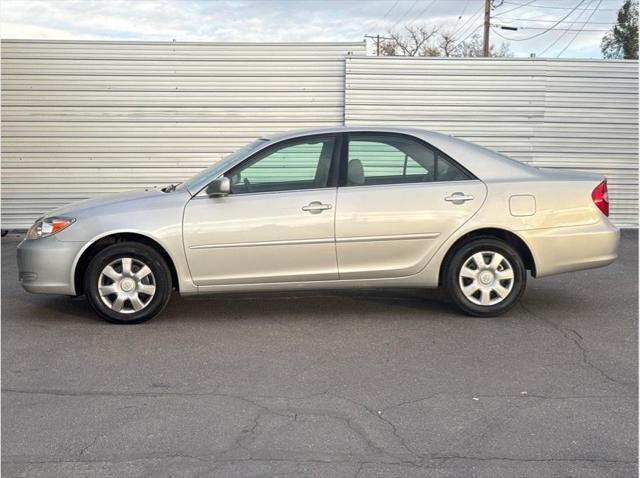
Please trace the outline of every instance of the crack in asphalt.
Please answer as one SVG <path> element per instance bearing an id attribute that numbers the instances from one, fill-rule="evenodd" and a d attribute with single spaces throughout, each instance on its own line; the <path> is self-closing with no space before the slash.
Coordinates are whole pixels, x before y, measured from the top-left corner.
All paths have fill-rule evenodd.
<path id="1" fill-rule="evenodd" d="M 580 350 L 582 357 L 582 362 L 590 368 L 596 371 L 605 380 L 626 388 L 634 387 L 638 384 L 623 381 L 615 379 L 601 368 L 594 364 L 588 357 L 588 351 L 586 347 L 582 342 L 584 340 L 581 334 L 569 327 L 561 326 L 550 320 L 539 315 L 526 306 L 522 300 L 519 303 L 522 309 L 531 316 L 559 331 L 562 335 L 564 337 L 571 342 Z"/>
<path id="2" fill-rule="evenodd" d="M 134 455 L 127 457 L 89 457 L 86 453 L 97 441 L 100 435 L 96 435 L 92 441 L 83 447 L 75 457 L 55 459 L 41 459 L 41 457 L 5 457 L 3 463 L 7 465 L 24 465 L 82 463 L 126 463 L 135 461 L 177 459 L 186 459 L 218 465 L 222 464 L 250 462 L 260 463 L 335 464 L 351 464 L 359 466 L 352 477 L 356 478 L 361 475 L 365 465 L 384 465 L 407 466 L 418 469 L 435 462 L 441 465 L 446 462 L 459 461 L 483 462 L 494 461 L 519 462 L 596 463 L 626 465 L 633 465 L 635 461 L 600 458 L 532 458 L 500 456 L 430 455 L 421 455 L 409 446 L 393 421 L 363 404 L 352 399 L 328 391 L 307 396 L 312 398 L 264 397 L 245 397 L 217 392 L 200 392 L 182 393 L 164 392 L 150 394 L 154 396 L 216 396 L 242 400 L 253 405 L 259 410 L 252 419 L 251 425 L 242 429 L 229 448 L 220 452 L 211 454 L 166 453 Z M 314 416 L 325 417 L 340 421 L 366 444 L 368 459 L 364 460 L 350 453 L 342 454 L 324 459 L 318 458 L 260 457 L 252 456 L 251 450 L 247 446 L 259 430 L 263 419 L 269 415 L 284 417 L 294 422 L 302 416 Z M 348 414 L 332 412 L 303 406 L 293 407 L 292 402 L 302 402 L 318 396 L 330 396 L 340 401 L 350 403 L 385 424 L 399 444 L 411 456 L 410 461 L 388 451 L 389 443 L 377 444 L 367 431 L 367 427 L 357 422 L 357 418 Z M 150 396 L 145 392 L 106 393 L 96 392 L 82 393 L 57 390 L 44 390 L 2 389 L 7 392 L 83 396 Z M 255 400 L 284 400 L 284 406 L 270 406 Z M 438 393 L 421 399 L 394 405 L 388 409 L 448 394 Z M 494 395 L 490 397 L 549 399 L 549 397 L 501 395 Z M 248 456 L 240 457 L 232 455 L 240 449 Z M 572 399 L 577 397 L 553 397 L 550 399 Z M 611 398 L 599 395 L 592 398 Z M 583 396 L 576 398 L 588 398 Z"/>
<path id="3" fill-rule="evenodd" d="M 97 441 L 100 436 L 100 434 L 96 434 L 96 435 L 90 443 L 89 443 L 80 450 L 78 454 L 79 456 L 83 456 L 87 451 L 90 448 L 94 445 L 95 445 Z"/>
<path id="4" fill-rule="evenodd" d="M 256 402 L 251 400 L 245 396 L 217 391 L 165 391 L 161 392 L 139 391 L 114 391 L 92 390 L 74 390 L 52 389 L 43 388 L 37 389 L 22 388 L 16 387 L 2 387 L 0 391 L 9 393 L 62 396 L 79 397 L 146 397 L 150 398 L 177 397 L 185 396 L 188 397 L 216 397 L 243 400 L 262 409 L 264 406 Z M 325 390 L 320 392 L 315 392 L 311 394 L 293 397 L 255 394 L 250 395 L 253 399 L 295 400 L 304 400 L 327 394 L 329 390 Z"/>
<path id="5" fill-rule="evenodd" d="M 519 462 L 582 463 L 599 463 L 633 465 L 638 463 L 634 460 L 621 460 L 601 458 L 526 458 L 491 456 L 484 457 L 480 456 L 446 455 L 425 456 L 422 463 L 399 462 L 380 460 L 337 460 L 278 458 L 244 458 L 220 459 L 217 454 L 207 455 L 193 455 L 181 453 L 170 453 L 168 454 L 154 454 L 112 458 L 107 457 L 92 459 L 88 458 L 76 459 L 67 458 L 59 459 L 27 459 L 23 460 L 12 458 L 4 459 L 2 463 L 6 465 L 45 464 L 92 463 L 96 464 L 103 463 L 128 463 L 138 461 L 179 458 L 215 463 L 232 463 L 253 462 L 262 463 L 275 462 L 298 463 L 379 465 L 394 465 L 411 466 L 417 468 L 424 466 L 427 462 L 434 461 L 442 462 L 451 461 L 496 461 Z"/>
<path id="6" fill-rule="evenodd" d="M 327 390 L 322 392 L 298 397 L 275 396 L 269 395 L 247 397 L 235 394 L 223 393 L 219 391 L 179 392 L 165 391 L 161 392 L 129 391 L 120 392 L 108 391 L 68 391 L 56 389 L 25 389 L 5 387 L 2 391 L 8 393 L 84 397 L 149 397 L 156 398 L 179 397 L 217 397 L 243 401 L 260 410 L 253 419 L 253 425 L 248 429 L 243 429 L 230 448 L 223 453 L 227 455 L 239 448 L 252 455 L 245 445 L 254 435 L 259 426 L 260 420 L 266 415 L 281 416 L 296 422 L 300 416 L 314 416 L 330 418 L 341 422 L 358 437 L 375 454 L 385 455 L 394 459 L 396 463 L 401 463 L 418 465 L 426 458 L 413 449 L 399 431 L 396 424 L 389 418 L 383 415 L 384 412 L 404 406 L 430 400 L 436 397 L 471 400 L 472 396 L 463 394 L 453 394 L 442 392 L 432 394 L 412 400 L 398 403 L 382 408 L 377 412 L 366 405 L 362 403 Z M 339 400 L 348 402 L 362 409 L 368 415 L 385 424 L 399 445 L 412 459 L 407 460 L 388 451 L 389 443 L 378 444 L 370 437 L 365 426 L 358 424 L 352 416 L 309 407 L 292 406 L 292 402 L 301 402 L 324 396 L 331 396 Z M 624 395 L 593 395 L 549 396 L 530 394 L 494 394 L 490 395 L 475 395 L 473 398 L 485 398 L 532 400 L 564 400 L 587 399 L 632 398 Z M 82 457 L 97 441 L 99 434 L 78 452 Z M 260 400 L 281 400 L 285 402 L 284 406 L 268 406 Z M 430 459 L 443 459 L 446 457 L 431 457 Z"/>
<path id="7" fill-rule="evenodd" d="M 635 464 L 638 462 L 634 460 L 618 460 L 602 458 L 526 458 L 504 457 L 483 457 L 475 456 L 453 455 L 444 455 L 442 456 L 433 456 L 428 458 L 428 460 L 443 460 L 447 461 L 456 460 L 483 461 L 498 461 L 521 462 L 577 462 L 600 463 L 625 464 Z"/>
<path id="8" fill-rule="evenodd" d="M 351 399 L 338 395 L 334 393 L 329 393 L 333 396 L 339 399 L 355 404 L 355 405 L 363 408 L 368 413 L 377 419 L 383 422 L 389 426 L 393 434 L 405 450 L 412 456 L 417 460 L 421 459 L 420 455 L 413 450 L 406 442 L 404 438 L 400 434 L 397 429 L 396 425 L 390 420 L 361 403 L 355 401 Z"/>
<path id="9" fill-rule="evenodd" d="M 257 403 L 254 399 L 298 401 L 326 395 L 331 395 L 337 398 L 365 408 L 367 412 L 379 416 L 374 411 L 362 404 L 327 390 L 309 395 L 292 397 L 267 395 L 250 395 L 251 399 L 245 396 L 224 393 L 216 391 L 190 392 L 151 392 L 141 391 L 137 392 L 129 391 L 75 391 L 56 389 L 32 389 L 24 388 L 4 387 L 0 391 L 8 393 L 81 397 L 147 397 L 152 398 L 177 397 L 216 397 L 242 400 L 259 408 L 266 408 L 263 404 Z M 457 394 L 446 392 L 439 392 L 422 397 L 389 405 L 379 409 L 385 411 L 429 400 L 438 397 L 453 399 L 489 398 L 563 400 L 582 399 L 615 398 L 633 398 L 633 396 L 624 394 L 574 395 L 543 395 L 530 393 L 522 394 Z"/>
<path id="10" fill-rule="evenodd" d="M 253 436 L 258 426 L 261 419 L 266 413 L 258 413 L 253 420 L 253 423 L 250 428 L 241 430 L 239 435 L 235 439 L 233 444 L 224 454 L 228 454 L 239 448 L 243 450 L 250 456 L 250 451 L 245 447 L 244 442 L 250 440 Z"/>
<path id="11" fill-rule="evenodd" d="M 386 444 L 378 445 L 370 437 L 366 428 L 358 423 L 355 418 L 347 414 L 342 414 L 315 408 L 291 406 L 291 402 L 303 401 L 307 399 L 291 399 L 287 397 L 248 397 L 217 392 L 118 392 L 102 392 L 96 391 L 74 392 L 59 390 L 32 390 L 12 388 L 3 388 L 2 392 L 28 394 L 41 394 L 59 396 L 90 396 L 120 397 L 124 396 L 161 398 L 175 396 L 218 397 L 241 400 L 252 405 L 262 411 L 254 417 L 252 426 L 247 430 L 242 430 L 232 446 L 223 454 L 232 453 L 235 449 L 240 448 L 250 454 L 250 451 L 246 449 L 245 444 L 254 434 L 258 428 L 260 420 L 266 415 L 280 416 L 296 421 L 299 416 L 313 416 L 329 418 L 342 422 L 346 428 L 359 437 L 366 446 L 374 455 L 386 455 L 398 461 L 394 463 L 408 463 L 385 449 Z M 398 432 L 394 424 L 387 419 L 382 417 L 364 405 L 349 399 L 326 392 L 320 394 L 313 394 L 312 397 L 322 395 L 332 396 L 340 400 L 349 402 L 365 410 L 370 415 L 390 426 L 393 434 L 399 441 L 406 451 L 415 459 L 419 459 L 418 455 L 410 449 Z M 255 400 L 281 400 L 285 401 L 285 406 L 269 406 Z M 82 457 L 86 452 L 97 440 L 99 436 L 96 436 L 92 442 L 85 446 L 78 452 Z"/>
<path id="12" fill-rule="evenodd" d="M 331 352 L 330 351 L 326 351 L 322 353 L 321 353 L 318 357 L 311 361 L 303 367 L 302 367 L 300 371 L 295 374 L 295 378 L 305 374 L 306 372 L 316 366 L 321 364 L 327 356 L 329 356 Z"/>
<path id="13" fill-rule="evenodd" d="M 613 394 L 591 395 L 577 395 L 555 396 L 543 395 L 530 393 L 522 394 L 453 394 L 445 392 L 440 392 L 406 401 L 401 402 L 381 408 L 383 412 L 409 405 L 431 400 L 437 397 L 458 400 L 470 400 L 474 398 L 483 399 L 494 399 L 547 400 L 570 400 L 593 399 L 629 398 L 635 400 L 634 396 L 625 394 L 619 395 Z"/>

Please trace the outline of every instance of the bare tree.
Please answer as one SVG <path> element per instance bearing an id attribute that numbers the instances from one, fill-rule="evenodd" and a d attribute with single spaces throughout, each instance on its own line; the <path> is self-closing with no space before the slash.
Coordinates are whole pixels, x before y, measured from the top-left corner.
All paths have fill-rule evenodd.
<path id="1" fill-rule="evenodd" d="M 388 41 L 381 42 L 380 49 L 380 55 L 385 56 L 397 56 L 398 52 L 398 48 L 395 42 L 394 42 L 390 40 L 386 40 Z"/>
<path id="2" fill-rule="evenodd" d="M 397 55 L 406 56 L 418 56 L 422 49 L 437 32 L 437 27 L 429 29 L 423 26 L 405 26 L 405 32 L 389 32 L 388 36 L 392 39 L 386 41 L 381 48 L 381 53 L 384 55 L 393 56 Z"/>
<path id="3" fill-rule="evenodd" d="M 479 57 L 483 56 L 482 40 L 479 34 L 474 35 L 470 38 L 461 42 L 450 32 L 439 32 L 438 27 L 428 28 L 424 26 L 413 27 L 408 25 L 403 32 L 389 32 L 387 40 L 381 43 L 380 54 L 384 56 L 414 56 L 437 57 Z M 490 57 L 508 57 L 513 56 L 507 43 L 502 43 L 498 45 L 490 45 Z"/>
<path id="4" fill-rule="evenodd" d="M 459 48 L 457 42 L 452 33 L 448 32 L 441 32 L 437 47 L 442 52 L 442 56 L 449 57 L 458 56 Z"/>
<path id="5" fill-rule="evenodd" d="M 443 51 L 439 48 L 437 46 L 431 45 L 426 45 L 428 46 L 423 46 L 419 54 L 419 56 L 430 57 L 438 57 L 443 56 Z"/>
<path id="6" fill-rule="evenodd" d="M 459 45 L 461 56 L 466 57 L 484 57 L 483 48 L 483 44 L 481 36 L 479 34 L 475 34 L 468 40 L 463 42 Z M 489 54 L 490 57 L 509 57 L 513 56 L 510 50 L 509 45 L 503 42 L 498 46 L 494 45 L 490 45 Z"/>

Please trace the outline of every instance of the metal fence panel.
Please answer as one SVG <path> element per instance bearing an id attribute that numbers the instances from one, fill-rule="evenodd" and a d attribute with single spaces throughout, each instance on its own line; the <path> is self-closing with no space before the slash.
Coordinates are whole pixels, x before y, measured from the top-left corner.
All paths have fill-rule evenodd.
<path id="1" fill-rule="evenodd" d="M 179 182 L 265 133 L 312 127 L 342 125 L 344 117 L 344 57 L 349 54 L 365 55 L 365 43 L 277 43 L 271 44 L 211 43 L 54 41 L 2 40 L 2 228 L 21 229 L 28 227 L 43 212 L 70 202 L 101 194 Z"/>
<path id="2" fill-rule="evenodd" d="M 620 226 L 638 227 L 638 61 L 511 59 L 464 59 L 385 57 L 347 57 L 346 66 L 345 121 L 347 125 L 388 124 L 418 127 L 455 135 L 496 150 L 534 166 L 562 169 L 577 169 L 593 171 L 606 175 L 609 179 L 612 221 Z"/>
<path id="3" fill-rule="evenodd" d="M 537 166 L 593 170 L 609 176 L 613 220 L 617 225 L 637 227 L 638 195 L 638 62 L 577 60 L 385 58 L 365 57 L 364 43 L 291 43 L 281 44 L 46 41 L 2 41 L 2 228 L 23 228 L 48 209 L 94 195 L 178 182 L 264 133 L 319 126 L 375 124 L 408 125 L 457 135 Z"/>

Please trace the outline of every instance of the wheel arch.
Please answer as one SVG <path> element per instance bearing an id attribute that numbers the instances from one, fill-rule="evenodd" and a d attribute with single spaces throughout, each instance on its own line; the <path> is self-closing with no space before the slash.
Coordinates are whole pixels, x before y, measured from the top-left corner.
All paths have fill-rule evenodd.
<path id="1" fill-rule="evenodd" d="M 522 238 L 513 232 L 506 229 L 495 227 L 489 227 L 471 230 L 461 236 L 451 245 L 440 264 L 439 277 L 439 285 L 442 285 L 444 275 L 448 262 L 458 249 L 469 242 L 476 239 L 484 237 L 502 240 L 513 247 L 520 254 L 526 269 L 530 271 L 533 277 L 536 277 L 536 266 L 534 257 L 530 248 Z"/>
<path id="2" fill-rule="evenodd" d="M 172 281 L 172 288 L 179 290 L 179 283 L 176 266 L 173 259 L 164 247 L 156 240 L 146 235 L 135 232 L 114 232 L 94 239 L 81 253 L 75 264 L 73 272 L 73 281 L 76 294 L 80 295 L 84 293 L 84 277 L 87 267 L 95 255 L 108 246 L 121 242 L 129 241 L 144 244 L 152 248 L 161 255 L 169 267 Z"/>

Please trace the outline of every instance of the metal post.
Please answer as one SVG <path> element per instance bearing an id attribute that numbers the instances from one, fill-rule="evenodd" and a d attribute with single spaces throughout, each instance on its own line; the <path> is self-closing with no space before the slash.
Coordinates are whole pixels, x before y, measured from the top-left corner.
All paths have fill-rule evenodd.
<path id="1" fill-rule="evenodd" d="M 485 0 L 484 23 L 483 49 L 483 57 L 489 57 L 490 55 L 489 37 L 490 29 L 491 5 L 491 0 Z"/>

